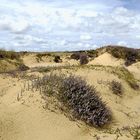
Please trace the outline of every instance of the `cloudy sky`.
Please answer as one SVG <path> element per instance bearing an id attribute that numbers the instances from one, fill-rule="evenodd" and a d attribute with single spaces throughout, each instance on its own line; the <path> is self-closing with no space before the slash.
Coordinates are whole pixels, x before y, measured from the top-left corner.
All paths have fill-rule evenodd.
<path id="1" fill-rule="evenodd" d="M 140 48 L 140 0 L 64 0 L 4 0 L 0 0 L 0 48 L 10 49 L 18 51 L 24 50 L 39 51 L 59 51 L 72 50 L 93 49 L 100 46 L 111 44 L 124 45 L 130 47 Z"/>

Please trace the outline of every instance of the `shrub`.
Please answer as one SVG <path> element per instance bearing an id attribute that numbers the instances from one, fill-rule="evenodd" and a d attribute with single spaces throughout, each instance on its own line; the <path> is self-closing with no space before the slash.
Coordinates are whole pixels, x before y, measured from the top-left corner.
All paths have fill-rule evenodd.
<path id="1" fill-rule="evenodd" d="M 82 78 L 73 76 L 71 76 L 64 79 L 63 82 L 61 89 L 61 101 L 63 101 L 69 108 L 73 110 L 73 115 L 77 118 L 86 122 L 86 123 L 91 125 L 100 127 L 108 123 L 111 119 L 111 114 L 110 110 L 106 107 L 105 102 L 104 104 L 99 96 L 98 97 L 95 88 L 88 85 L 87 84 Z"/>
<path id="2" fill-rule="evenodd" d="M 74 53 L 71 55 L 71 59 L 79 60 L 81 55 L 81 53 L 79 52 L 75 52 L 77 53 Z"/>
<path id="3" fill-rule="evenodd" d="M 49 74 L 51 75 L 46 76 L 41 79 L 37 80 L 36 85 L 36 87 L 42 90 L 45 96 L 52 95 L 56 97 L 62 104 L 63 106 L 62 105 L 63 110 L 68 110 L 73 112 L 72 115 L 76 118 L 82 120 L 88 124 L 94 126 L 101 127 L 107 124 L 111 121 L 111 115 L 112 117 L 111 111 L 107 108 L 105 103 L 103 103 L 101 99 L 97 94 L 97 92 L 94 87 L 90 86 L 86 83 L 86 81 L 79 77 L 76 77 L 72 75 L 67 77 L 66 75 L 60 75 L 58 76 L 54 74 Z"/>
<path id="4" fill-rule="evenodd" d="M 80 59 L 80 64 L 83 65 L 88 63 L 89 61 L 88 60 L 88 56 L 85 54 L 81 54 Z"/>
<path id="5" fill-rule="evenodd" d="M 128 50 L 126 54 L 126 60 L 125 65 L 128 66 L 136 62 L 136 61 L 138 57 L 138 52 L 136 50 L 132 49 L 130 50 Z"/>
<path id="6" fill-rule="evenodd" d="M 128 66 L 134 63 L 138 60 L 140 60 L 140 51 L 138 49 L 128 48 L 120 46 L 107 46 L 106 48 L 107 52 L 111 53 L 114 57 L 119 58 L 121 58 L 125 60 L 125 65 Z"/>
<path id="7" fill-rule="evenodd" d="M 88 57 L 92 58 L 96 58 L 98 55 L 98 51 L 94 50 L 91 50 L 87 51 L 87 53 Z"/>
<path id="8" fill-rule="evenodd" d="M 14 59 L 19 60 L 20 58 L 20 57 L 19 53 L 12 51 L 10 51 L 0 50 L 0 59 L 12 59 L 13 60 Z"/>
<path id="9" fill-rule="evenodd" d="M 55 56 L 54 58 L 54 62 L 59 63 L 63 62 L 62 61 L 62 58 L 61 60 L 60 56 Z"/>
<path id="10" fill-rule="evenodd" d="M 23 71 L 29 70 L 29 67 L 23 64 L 20 64 L 18 68 L 18 70 Z"/>
<path id="11" fill-rule="evenodd" d="M 110 83 L 110 84 L 112 92 L 117 95 L 122 95 L 122 87 L 121 83 L 114 80 Z"/>

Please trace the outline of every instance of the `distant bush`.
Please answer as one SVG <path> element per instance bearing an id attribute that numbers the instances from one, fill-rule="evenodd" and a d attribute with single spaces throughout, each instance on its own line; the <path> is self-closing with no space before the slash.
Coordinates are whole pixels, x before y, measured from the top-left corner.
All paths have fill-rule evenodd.
<path id="1" fill-rule="evenodd" d="M 134 63 L 138 60 L 140 60 L 140 50 L 131 48 L 124 47 L 118 46 L 107 46 L 106 48 L 107 52 L 111 53 L 112 55 L 113 56 L 117 58 L 121 58 L 125 60 L 125 65 L 128 66 Z"/>
<path id="2" fill-rule="evenodd" d="M 97 94 L 97 92 L 94 87 L 88 85 L 85 80 L 82 79 L 82 78 L 71 75 L 72 76 L 59 75 L 59 76 L 52 74 L 49 75 L 44 77 L 43 78 L 38 80 L 36 86 L 43 91 L 44 95 L 48 96 L 53 95 L 54 98 L 54 96 L 63 104 L 64 108 L 67 108 L 67 110 L 71 110 L 73 112 L 72 115 L 76 118 L 82 120 L 88 124 L 94 126 L 101 127 L 107 124 L 111 121 L 111 115 L 112 117 L 111 111 L 107 108 L 105 103 L 103 103 L 101 99 Z"/>
<path id="3" fill-rule="evenodd" d="M 18 68 L 18 70 L 23 71 L 29 70 L 29 67 L 23 64 L 20 64 Z"/>
<path id="4" fill-rule="evenodd" d="M 81 54 L 80 59 L 80 64 L 83 65 L 88 63 L 89 61 L 88 62 L 88 58 L 87 54 Z"/>
<path id="5" fill-rule="evenodd" d="M 76 52 L 71 55 L 71 59 L 79 60 L 81 55 L 81 53 L 80 52 Z"/>
<path id="6" fill-rule="evenodd" d="M 138 52 L 136 50 L 132 49 L 133 50 L 128 50 L 126 54 L 126 60 L 125 65 L 128 66 L 136 62 L 136 61 L 138 57 Z"/>
<path id="7" fill-rule="evenodd" d="M 121 83 L 114 80 L 110 83 L 110 84 L 112 92 L 117 95 L 122 95 L 122 94 L 123 90 L 122 92 L 122 87 Z"/>
<path id="8" fill-rule="evenodd" d="M 0 50 L 0 59 L 12 59 L 13 60 L 14 59 L 19 60 L 20 58 L 20 57 L 19 53 L 12 51 L 10 51 Z"/>
<path id="9" fill-rule="evenodd" d="M 54 56 L 54 62 L 59 63 L 63 62 L 61 61 L 63 60 L 59 57 L 61 56 Z"/>
<path id="10" fill-rule="evenodd" d="M 87 53 L 88 57 L 92 58 L 96 58 L 98 55 L 98 51 L 94 50 L 91 50 L 87 51 Z"/>
<path id="11" fill-rule="evenodd" d="M 38 53 L 37 52 L 36 57 L 37 62 L 43 61 L 42 57 L 43 58 L 44 57 L 51 56 L 51 54 L 49 53 Z"/>

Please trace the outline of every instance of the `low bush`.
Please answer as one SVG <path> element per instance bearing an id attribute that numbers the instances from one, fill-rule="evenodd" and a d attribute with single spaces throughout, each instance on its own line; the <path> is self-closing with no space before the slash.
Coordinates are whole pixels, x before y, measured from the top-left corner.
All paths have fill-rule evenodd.
<path id="1" fill-rule="evenodd" d="M 80 59 L 80 64 L 83 65 L 88 63 L 89 62 L 87 54 L 81 54 Z"/>
<path id="2" fill-rule="evenodd" d="M 61 61 L 63 60 L 59 57 L 61 56 L 54 56 L 54 62 L 59 63 L 63 62 Z"/>
<path id="3" fill-rule="evenodd" d="M 136 62 L 136 61 L 138 57 L 138 52 L 136 50 L 132 49 L 132 50 L 127 51 L 126 56 L 126 60 L 125 65 L 128 66 Z"/>
<path id="4" fill-rule="evenodd" d="M 76 52 L 71 55 L 71 59 L 79 60 L 81 55 L 81 53 L 80 52 Z"/>
<path id="5" fill-rule="evenodd" d="M 38 80 L 37 84 L 38 88 L 42 88 L 44 95 L 49 96 L 47 95 L 52 95 L 56 97 L 63 105 L 63 107 L 67 108 L 67 110 L 71 110 L 73 117 L 78 119 L 82 120 L 88 124 L 94 126 L 101 127 L 107 124 L 111 121 L 111 116 L 112 116 L 111 112 L 106 106 L 106 105 L 98 95 L 97 92 L 94 87 L 88 85 L 85 80 L 82 79 L 82 78 L 71 75 L 72 76 L 58 75 L 60 76 L 54 75 L 44 76 L 41 80 Z"/>
<path id="6" fill-rule="evenodd" d="M 120 94 L 121 96 L 123 92 L 122 89 L 122 84 L 121 83 L 114 80 L 110 83 L 110 87 L 113 93 L 120 96 Z"/>
<path id="7" fill-rule="evenodd" d="M 29 67 L 23 64 L 20 64 L 18 68 L 18 70 L 23 71 L 29 70 Z"/>
<path id="8" fill-rule="evenodd" d="M 91 50 L 87 51 L 87 53 L 88 57 L 92 58 L 96 58 L 98 55 L 98 51 L 96 50 Z"/>
<path id="9" fill-rule="evenodd" d="M 10 51 L 0 50 L 0 59 L 12 59 L 13 60 L 14 59 L 19 60 L 20 58 L 20 57 L 19 53 L 12 51 Z"/>
<path id="10" fill-rule="evenodd" d="M 125 60 L 125 65 L 128 66 L 134 63 L 138 60 L 140 60 L 140 51 L 137 49 L 130 48 L 119 46 L 107 46 L 106 48 L 107 52 L 111 53 L 114 57 L 119 58 L 121 58 Z"/>

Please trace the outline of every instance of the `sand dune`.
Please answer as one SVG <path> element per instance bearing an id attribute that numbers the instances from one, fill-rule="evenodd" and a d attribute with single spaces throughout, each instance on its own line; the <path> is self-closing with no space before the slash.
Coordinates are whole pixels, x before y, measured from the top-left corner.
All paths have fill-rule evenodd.
<path id="1" fill-rule="evenodd" d="M 124 60 L 115 58 L 110 54 L 106 52 L 100 55 L 100 56 L 89 62 L 89 65 L 92 65 L 90 64 L 94 65 L 98 65 L 113 66 L 120 66 L 124 65 Z"/>
<path id="2" fill-rule="evenodd" d="M 68 118 L 63 112 L 58 109 L 50 109 L 45 107 L 46 103 L 42 97 L 39 91 L 28 90 L 27 85 L 29 79 L 20 77 L 21 73 L 15 75 L 15 78 L 8 74 L 1 74 L 0 77 L 0 140 L 73 140 L 127 140 L 132 140 L 139 135 L 138 129 L 140 117 L 140 90 L 135 90 L 130 87 L 123 77 L 118 77 L 120 76 L 110 71 L 116 69 L 116 66 L 123 67 L 124 61 L 120 59 L 119 60 L 113 57 L 108 53 L 105 53 L 100 55 L 100 56 L 89 62 L 89 64 L 84 67 L 78 67 L 71 69 L 62 69 L 57 72 L 57 69 L 53 72 L 71 73 L 82 77 L 91 85 L 95 86 L 103 100 L 111 110 L 113 114 L 113 120 L 108 128 L 98 129 L 87 125 L 81 121 L 73 121 Z M 31 55 L 24 56 L 23 60 L 25 64 L 31 67 L 50 66 L 59 66 L 68 64 L 73 65 L 77 65 L 80 63 L 75 60 L 70 60 L 66 58 L 63 58 L 63 62 L 59 64 L 49 61 L 53 58 L 44 58 L 44 60 L 38 63 L 34 54 L 29 54 Z M 124 96 L 120 97 L 112 93 L 109 87 L 108 82 L 113 81 L 111 80 L 115 80 L 122 83 L 123 87 L 123 95 Z M 132 65 L 127 68 L 127 69 L 132 72 L 137 80 L 140 80 L 140 66 L 139 62 Z M 24 74 L 27 76 L 42 76 L 42 73 L 28 71 Z"/>

